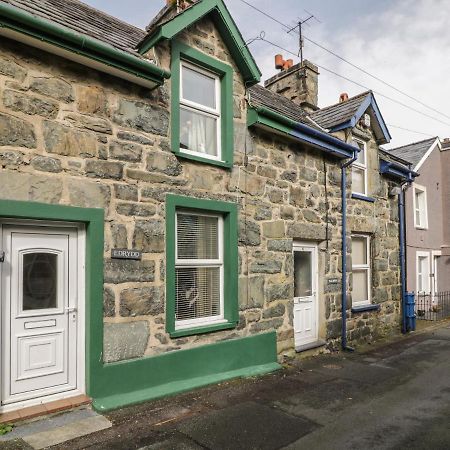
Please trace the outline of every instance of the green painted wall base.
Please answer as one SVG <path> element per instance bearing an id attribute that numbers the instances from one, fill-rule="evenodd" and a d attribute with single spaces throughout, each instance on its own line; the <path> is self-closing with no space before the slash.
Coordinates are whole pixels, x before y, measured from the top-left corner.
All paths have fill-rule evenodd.
<path id="1" fill-rule="evenodd" d="M 277 370 L 281 367 L 277 362 L 276 347 L 276 332 L 271 332 L 258 335 L 211 344 L 191 349 L 178 351 L 152 357 L 104 365 L 98 376 L 91 393 L 94 409 L 103 412 L 125 406 L 139 403 L 187 391 L 196 388 L 234 378 L 259 375 Z"/>

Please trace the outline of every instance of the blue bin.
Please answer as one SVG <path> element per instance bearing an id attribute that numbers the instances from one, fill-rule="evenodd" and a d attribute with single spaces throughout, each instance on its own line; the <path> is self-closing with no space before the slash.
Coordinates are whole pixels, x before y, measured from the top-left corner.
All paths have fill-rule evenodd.
<path id="1" fill-rule="evenodd" d="M 406 296 L 405 306 L 406 310 L 406 323 L 407 331 L 415 331 L 416 327 L 415 301 L 415 294 L 407 291 Z"/>

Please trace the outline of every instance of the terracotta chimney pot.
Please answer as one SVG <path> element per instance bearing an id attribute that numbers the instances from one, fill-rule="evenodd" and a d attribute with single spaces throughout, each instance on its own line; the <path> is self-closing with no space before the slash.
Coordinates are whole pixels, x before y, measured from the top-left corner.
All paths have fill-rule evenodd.
<path id="1" fill-rule="evenodd" d="M 282 70 L 284 65 L 284 60 L 282 55 L 281 54 L 277 54 L 276 56 L 275 54 L 275 68 L 278 70 Z"/>
<path id="2" fill-rule="evenodd" d="M 339 102 L 341 103 L 347 101 L 349 98 L 348 93 L 344 93 L 346 92 L 342 93 L 341 93 L 339 98 Z"/>

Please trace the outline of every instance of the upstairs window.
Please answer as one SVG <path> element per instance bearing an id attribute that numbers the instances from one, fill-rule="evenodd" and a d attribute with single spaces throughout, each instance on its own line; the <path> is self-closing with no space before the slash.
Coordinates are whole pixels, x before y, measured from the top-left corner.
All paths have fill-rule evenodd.
<path id="1" fill-rule="evenodd" d="M 213 159 L 221 160 L 220 123 L 221 114 L 220 95 L 220 80 L 218 76 L 186 62 L 182 60 L 181 65 L 180 108 L 180 152 Z"/>
<path id="2" fill-rule="evenodd" d="M 414 224 L 416 228 L 426 229 L 428 228 L 427 205 L 427 196 L 425 187 L 415 185 L 413 190 L 414 194 Z"/>
<path id="3" fill-rule="evenodd" d="M 233 164 L 234 144 L 233 117 L 233 70 L 232 66 L 177 41 L 172 41 L 171 80 L 171 143 L 172 151 L 179 157 L 222 167 L 231 168 Z"/>
<path id="4" fill-rule="evenodd" d="M 366 146 L 365 142 L 353 138 L 352 145 L 359 148 L 361 150 L 358 154 L 357 160 L 353 162 L 352 167 L 352 192 L 358 194 L 362 195 L 367 196 L 367 163 Z"/>
<path id="5" fill-rule="evenodd" d="M 370 304 L 371 300 L 371 281 L 370 250 L 370 237 L 365 235 L 352 235 L 352 301 L 353 306 L 358 306 Z"/>

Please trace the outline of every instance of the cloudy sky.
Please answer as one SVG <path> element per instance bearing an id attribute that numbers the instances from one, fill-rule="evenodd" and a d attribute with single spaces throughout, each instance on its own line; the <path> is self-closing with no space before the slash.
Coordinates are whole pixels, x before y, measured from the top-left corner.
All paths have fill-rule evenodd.
<path id="1" fill-rule="evenodd" d="M 374 91 L 381 111 L 393 137 L 389 148 L 424 139 L 430 136 L 450 137 L 450 38 L 448 27 L 450 20 L 450 6 L 447 0 L 322 0 L 245 0 L 288 25 L 294 25 L 296 21 L 308 17 L 306 10 L 314 14 L 320 21 L 310 20 L 309 26 L 304 28 L 305 36 L 423 103 L 419 103 L 352 67 L 309 41 L 305 41 L 304 56 L 320 67 L 319 88 L 319 107 L 338 102 L 340 92 L 348 92 L 351 97 L 369 88 Z M 240 0 L 224 0 L 246 40 L 256 37 L 261 31 L 265 31 L 265 38 L 293 52 L 298 53 L 298 36 L 286 33 L 284 28 L 252 9 Z M 85 0 L 89 4 L 137 26 L 143 28 L 164 4 L 164 0 Z M 274 74 L 273 57 L 277 52 L 284 53 L 286 58 L 292 56 L 264 42 L 256 41 L 250 47 L 265 79 Z M 326 68 L 360 84 L 359 86 L 331 73 Z M 424 114 L 405 108 L 389 99 L 394 99 Z"/>

